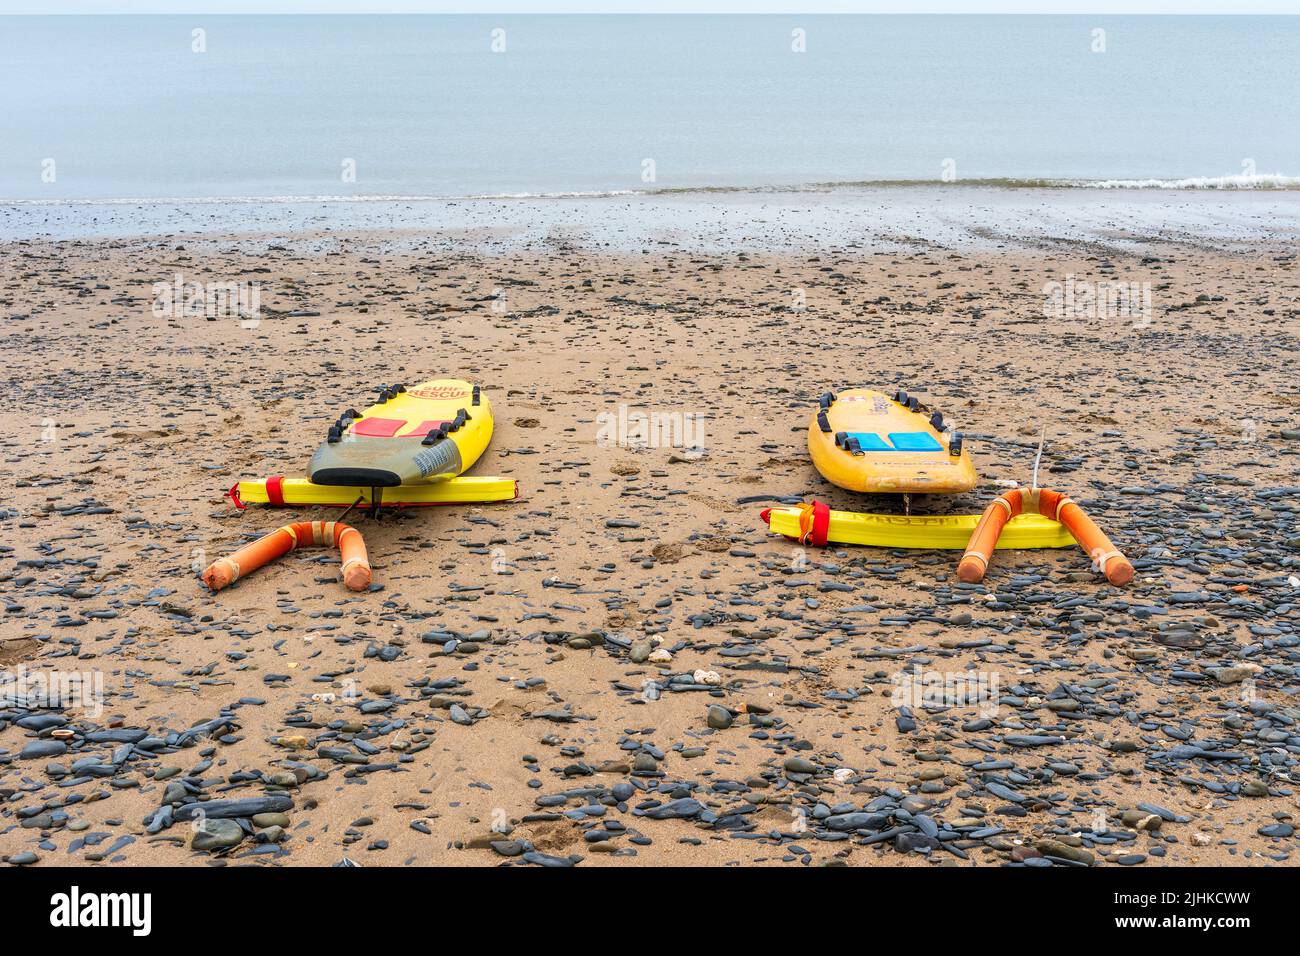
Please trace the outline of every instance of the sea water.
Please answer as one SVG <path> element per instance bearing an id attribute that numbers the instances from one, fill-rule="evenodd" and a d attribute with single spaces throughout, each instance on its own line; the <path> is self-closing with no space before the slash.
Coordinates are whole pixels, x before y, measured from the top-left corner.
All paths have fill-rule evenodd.
<path id="1" fill-rule="evenodd" d="M 134 199 L 387 201 L 383 197 L 579 196 L 684 190 L 827 190 L 895 183 L 980 183 L 994 187 L 1295 188 L 1300 165 L 1300 18 L 1222 16 L 242 16 L 0 17 L 0 201 L 58 203 Z"/>

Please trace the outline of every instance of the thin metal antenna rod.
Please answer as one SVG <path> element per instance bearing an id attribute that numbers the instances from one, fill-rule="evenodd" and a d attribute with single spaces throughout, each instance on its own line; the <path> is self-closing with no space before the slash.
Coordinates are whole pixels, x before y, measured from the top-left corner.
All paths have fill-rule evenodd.
<path id="1" fill-rule="evenodd" d="M 1043 451 L 1045 436 L 1045 424 L 1040 431 L 1040 438 L 1036 455 L 1033 467 L 1031 490 L 1037 490 L 1038 486 L 1038 482 L 1039 468 Z"/>

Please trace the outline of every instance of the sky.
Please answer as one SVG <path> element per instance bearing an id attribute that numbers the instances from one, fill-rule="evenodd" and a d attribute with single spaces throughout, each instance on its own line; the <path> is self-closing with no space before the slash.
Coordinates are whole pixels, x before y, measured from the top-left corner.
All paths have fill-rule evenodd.
<path id="1" fill-rule="evenodd" d="M 148 14 L 349 13 L 467 13 L 490 14 L 529 13 L 783 13 L 798 14 L 833 13 L 937 13 L 1214 14 L 1300 14 L 1300 0 L 801 0 L 582 0 L 370 0 L 150 0 L 0 0 L 0 14 Z"/>

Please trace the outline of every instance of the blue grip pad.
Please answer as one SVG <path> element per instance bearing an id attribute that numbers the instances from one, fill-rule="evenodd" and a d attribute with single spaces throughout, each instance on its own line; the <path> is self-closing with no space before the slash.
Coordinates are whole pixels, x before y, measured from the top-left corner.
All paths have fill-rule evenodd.
<path id="1" fill-rule="evenodd" d="M 908 432 L 904 433 L 890 433 L 888 437 L 893 446 L 894 450 L 901 451 L 928 452 L 941 451 L 943 447 L 929 432 Z"/>

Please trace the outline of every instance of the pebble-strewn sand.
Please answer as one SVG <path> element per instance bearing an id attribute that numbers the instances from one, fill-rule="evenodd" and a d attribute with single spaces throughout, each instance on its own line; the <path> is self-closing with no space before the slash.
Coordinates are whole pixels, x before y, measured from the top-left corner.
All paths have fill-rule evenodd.
<path id="1" fill-rule="evenodd" d="M 1294 368 L 1300 280 L 1294 256 L 1264 248 L 1232 255 L 1159 242 L 1134 255 L 1084 245 L 1037 252 L 602 255 L 565 249 L 492 255 L 399 252 L 371 234 L 328 256 L 246 240 L 8 243 L 0 260 L 0 359 L 5 369 L 0 521 L 0 666 L 103 674 L 101 716 L 0 705 L 0 853 L 14 863 L 206 864 L 217 860 L 306 865 L 572 863 L 583 865 L 809 863 L 999 865 L 1016 859 L 1155 865 L 1292 862 L 1300 682 L 1300 383 Z M 1127 590 L 1106 586 L 1077 551 L 999 553 L 984 587 L 957 586 L 954 552 L 799 551 L 758 520 L 765 502 L 814 496 L 856 511 L 897 508 L 828 487 L 807 464 L 803 432 L 817 394 L 846 385 L 908 386 L 970 434 L 982 483 L 970 496 L 918 503 L 922 511 L 978 512 L 1006 482 L 1027 481 L 1040 426 L 1048 426 L 1042 481 L 1079 499 L 1139 567 Z M 196 568 L 279 523 L 338 512 L 235 510 L 221 495 L 237 478 L 302 474 L 329 421 L 381 385 L 449 375 L 481 381 L 497 406 L 496 438 L 473 473 L 518 477 L 523 501 L 359 519 L 377 574 L 373 594 L 345 591 L 332 553 L 299 552 L 213 597 L 199 587 Z M 152 282 L 260 281 L 261 326 L 151 314 Z M 633 411 L 704 415 L 706 455 L 597 445 L 598 414 Z M 1042 318 L 1045 282 L 1151 282 L 1150 324 L 1109 317 Z M 892 677 L 976 672 L 998 683 L 998 707 L 895 708 Z M 196 830 L 194 800 L 266 798 L 210 813 Z"/>

